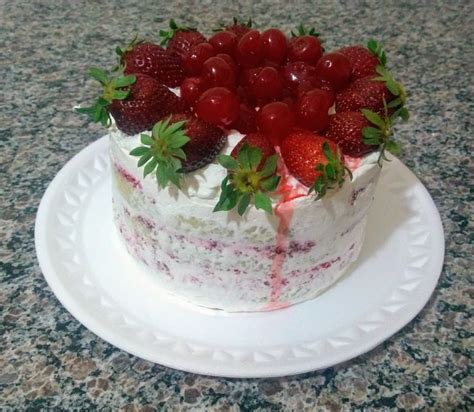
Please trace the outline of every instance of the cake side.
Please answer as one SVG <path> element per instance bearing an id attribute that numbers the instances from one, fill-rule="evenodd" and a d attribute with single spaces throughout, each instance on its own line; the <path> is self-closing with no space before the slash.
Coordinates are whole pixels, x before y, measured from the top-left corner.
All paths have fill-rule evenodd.
<path id="1" fill-rule="evenodd" d="M 354 171 L 354 179 L 330 196 L 315 202 L 313 197 L 303 195 L 308 190 L 290 178 L 289 183 L 294 193 L 294 199 L 278 202 L 278 197 L 274 196 L 275 214 L 268 215 L 251 208 L 241 217 L 234 211 L 225 214 L 212 212 L 218 197 L 220 184 L 227 171 L 214 162 L 184 178 L 182 192 L 173 186 L 160 190 L 154 177 L 142 178 L 142 172 L 129 152 L 138 142 L 138 136 L 126 136 L 116 129 L 110 133 L 114 181 L 113 185 L 114 219 L 128 251 L 151 271 L 162 288 L 199 305 L 231 311 L 267 310 L 293 304 L 312 298 L 335 282 L 357 257 L 362 246 L 367 216 L 372 200 L 379 172 L 375 154 L 365 157 Z M 241 136 L 236 133 L 229 136 L 229 141 L 223 151 L 229 154 Z M 281 224 L 289 215 L 291 220 L 286 231 L 282 231 Z"/>

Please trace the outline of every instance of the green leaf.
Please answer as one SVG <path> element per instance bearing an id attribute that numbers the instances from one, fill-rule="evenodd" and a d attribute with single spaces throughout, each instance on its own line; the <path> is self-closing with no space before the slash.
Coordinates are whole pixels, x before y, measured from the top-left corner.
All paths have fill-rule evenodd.
<path id="1" fill-rule="evenodd" d="M 106 85 L 109 81 L 108 77 L 105 71 L 99 68 L 93 67 L 89 69 L 89 73 L 91 77 L 100 82 L 102 85 Z"/>
<path id="2" fill-rule="evenodd" d="M 393 141 L 389 141 L 386 146 L 387 150 L 392 153 L 395 154 L 400 154 L 401 152 L 401 147 L 397 142 Z"/>
<path id="3" fill-rule="evenodd" d="M 158 183 L 160 187 L 165 188 L 167 185 L 169 181 L 166 171 L 166 166 L 164 163 L 160 163 L 157 168 L 156 171 L 156 176 Z"/>
<path id="4" fill-rule="evenodd" d="M 387 104 L 387 108 L 394 108 L 400 106 L 402 103 L 402 101 L 400 97 L 397 97 L 397 98 L 391 101 Z"/>
<path id="5" fill-rule="evenodd" d="M 114 88 L 119 88 L 126 87 L 136 82 L 136 75 L 131 74 L 133 75 L 122 76 L 112 80 L 111 83 L 112 84 Z"/>
<path id="6" fill-rule="evenodd" d="M 137 163 L 138 168 L 139 167 L 143 166 L 146 162 L 152 158 L 152 154 L 153 153 L 149 152 L 145 154 L 141 156 L 141 157 Z"/>
<path id="7" fill-rule="evenodd" d="M 132 156 L 142 156 L 142 155 L 150 153 L 150 149 L 146 147 L 142 146 L 138 147 L 137 147 L 131 150 L 129 153 Z"/>
<path id="8" fill-rule="evenodd" d="M 153 172 L 156 167 L 157 167 L 158 163 L 156 160 L 156 159 L 153 158 L 145 165 L 144 170 L 144 178 L 149 174 Z"/>
<path id="9" fill-rule="evenodd" d="M 400 110 L 399 115 L 403 121 L 408 121 L 410 116 L 407 108 L 404 107 Z"/>
<path id="10" fill-rule="evenodd" d="M 266 159 L 265 163 L 260 173 L 263 178 L 270 176 L 275 173 L 277 166 L 278 159 L 278 155 L 274 154 Z"/>
<path id="11" fill-rule="evenodd" d="M 257 147 L 250 147 L 249 150 L 248 155 L 250 166 L 253 170 L 256 170 L 260 163 L 262 159 L 262 154 L 261 150 Z"/>
<path id="12" fill-rule="evenodd" d="M 332 180 L 336 178 L 336 172 L 334 167 L 332 163 L 327 163 L 325 167 L 326 174 L 328 177 L 328 178 Z"/>
<path id="13" fill-rule="evenodd" d="M 238 213 L 241 217 L 244 214 L 250 202 L 250 195 L 248 194 L 244 194 L 241 198 L 238 204 Z"/>
<path id="14" fill-rule="evenodd" d="M 387 88 L 392 94 L 396 96 L 400 95 L 400 90 L 397 83 L 392 79 L 389 79 L 385 81 L 385 84 Z"/>
<path id="15" fill-rule="evenodd" d="M 222 166 L 228 170 L 232 170 L 232 171 L 237 169 L 239 165 L 236 159 L 231 156 L 221 154 L 217 156 L 217 160 Z"/>
<path id="16" fill-rule="evenodd" d="M 175 149 L 179 148 L 183 146 L 191 140 L 189 137 L 184 134 L 175 134 L 172 140 L 169 144 L 169 147 L 173 149 Z"/>
<path id="17" fill-rule="evenodd" d="M 173 150 L 173 156 L 174 156 L 180 159 L 185 160 L 186 160 L 186 156 L 185 152 L 181 149 L 177 149 Z"/>
<path id="18" fill-rule="evenodd" d="M 261 189 L 267 192 L 273 192 L 278 186 L 280 180 L 280 176 L 272 176 L 262 181 L 261 180 L 260 185 Z"/>
<path id="19" fill-rule="evenodd" d="M 154 143 L 154 141 L 150 136 L 145 134 L 141 134 L 140 136 L 140 140 L 142 144 L 150 146 Z"/>
<path id="20" fill-rule="evenodd" d="M 217 204 L 214 209 L 214 211 L 227 211 L 232 209 L 236 206 L 238 199 L 238 194 L 234 189 L 230 188 L 231 189 L 225 192 L 221 192 L 221 196 L 218 203 Z"/>
<path id="21" fill-rule="evenodd" d="M 361 109 L 361 111 L 364 115 L 369 121 L 377 126 L 382 129 L 386 127 L 385 121 L 376 113 L 370 110 L 366 109 Z"/>
<path id="22" fill-rule="evenodd" d="M 130 91 L 115 90 L 112 95 L 112 99 L 115 100 L 123 100 L 127 98 L 129 96 L 130 92 Z"/>
<path id="23" fill-rule="evenodd" d="M 362 134 L 364 138 L 373 139 L 381 139 L 382 137 L 382 133 L 380 129 L 378 129 L 371 127 L 366 127 L 362 129 Z"/>
<path id="24" fill-rule="evenodd" d="M 335 158 L 333 153 L 331 150 L 329 145 L 327 141 L 326 140 L 323 144 L 322 149 L 323 147 L 323 152 L 325 156 L 328 161 L 335 161 Z"/>
<path id="25" fill-rule="evenodd" d="M 244 169 L 246 169 L 250 168 L 249 152 L 249 148 L 248 144 L 245 143 L 240 149 L 238 155 L 238 160 Z"/>
<path id="26" fill-rule="evenodd" d="M 267 212 L 267 213 L 272 214 L 272 203 L 270 198 L 266 195 L 259 191 L 255 193 L 255 207 L 258 209 L 262 209 Z"/>

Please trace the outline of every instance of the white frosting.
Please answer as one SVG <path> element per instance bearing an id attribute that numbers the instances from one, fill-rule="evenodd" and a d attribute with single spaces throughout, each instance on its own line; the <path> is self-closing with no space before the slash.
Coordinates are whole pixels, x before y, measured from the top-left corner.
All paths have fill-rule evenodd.
<path id="1" fill-rule="evenodd" d="M 137 158 L 129 155 L 130 150 L 140 145 L 139 136 L 126 136 L 113 126 L 110 135 L 112 161 L 122 172 L 115 172 L 114 193 L 115 220 L 130 253 L 147 266 L 163 288 L 200 305 L 233 311 L 250 310 L 265 310 L 310 299 L 325 290 L 339 278 L 350 263 L 356 259 L 362 246 L 367 215 L 372 201 L 379 170 L 376 153 L 364 157 L 353 171 L 353 180 L 319 201 L 314 201 L 314 196 L 303 196 L 279 205 L 282 213 L 291 208 L 293 212 L 285 251 L 281 251 L 277 233 L 280 220 L 275 214 L 269 215 L 252 207 L 240 218 L 235 211 L 212 213 L 219 196 L 221 183 L 226 174 L 226 170 L 215 162 L 184 176 L 182 193 L 173 186 L 163 189 L 158 188 L 155 176 L 150 175 L 143 179 L 143 171 L 136 166 Z M 223 152 L 229 154 L 242 136 L 238 133 L 231 133 Z M 289 180 L 299 194 L 303 194 L 308 190 L 294 179 Z M 286 256 L 281 262 L 281 274 L 274 274 L 281 252 Z M 280 197 L 274 196 L 275 207 Z M 122 176 L 127 173 L 128 180 Z"/>

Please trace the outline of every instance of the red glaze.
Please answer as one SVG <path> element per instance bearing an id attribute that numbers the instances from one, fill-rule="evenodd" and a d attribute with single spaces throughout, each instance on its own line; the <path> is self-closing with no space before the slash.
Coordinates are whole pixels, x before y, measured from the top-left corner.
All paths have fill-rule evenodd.
<path id="1" fill-rule="evenodd" d="M 303 62 L 294 62 L 288 63 L 282 67 L 281 72 L 284 82 L 284 86 L 289 89 L 296 92 L 299 86 L 303 83 L 309 82 L 311 84 L 316 77 L 316 73 L 315 68 L 307 63 Z"/>
<path id="2" fill-rule="evenodd" d="M 272 67 L 264 67 L 257 70 L 254 77 L 250 81 L 249 89 L 252 95 L 257 99 L 270 100 L 279 98 L 281 96 L 283 88 L 283 83 L 282 79 L 280 75 L 276 69 Z"/>

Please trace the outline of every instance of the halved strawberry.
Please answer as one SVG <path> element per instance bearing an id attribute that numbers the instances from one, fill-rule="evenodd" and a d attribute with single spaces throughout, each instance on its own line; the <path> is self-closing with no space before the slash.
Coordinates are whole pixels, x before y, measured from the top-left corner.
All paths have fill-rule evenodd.
<path id="1" fill-rule="evenodd" d="M 168 54 L 161 46 L 151 43 L 138 41 L 135 39 L 124 49 L 117 48 L 116 51 L 120 58 L 121 65 L 125 67 L 124 74 L 144 74 L 150 76 L 169 87 L 176 87 L 180 85 L 184 78 L 184 72 L 181 66 L 179 57 Z"/>
<path id="2" fill-rule="evenodd" d="M 171 18 L 169 25 L 170 30 L 167 31 L 163 30 L 160 31 L 160 37 L 162 38 L 161 45 L 167 44 L 167 53 L 171 55 L 176 56 L 181 60 L 184 56 L 187 53 L 196 45 L 205 42 L 206 39 L 197 29 L 186 26 L 178 26 L 175 21 Z"/>
<path id="3" fill-rule="evenodd" d="M 351 178 L 350 172 L 344 165 L 341 153 L 336 143 L 324 137 L 308 131 L 302 130 L 296 130 L 285 137 L 280 146 L 280 150 L 285 164 L 291 174 L 302 183 L 310 188 L 309 193 L 315 191 L 318 199 L 323 197 L 327 191 L 336 187 L 342 187 L 347 172 Z"/>
<path id="4" fill-rule="evenodd" d="M 93 67 L 90 71 L 91 76 L 103 85 L 103 94 L 97 99 L 95 104 L 91 107 L 76 109 L 80 113 L 89 115 L 93 121 L 98 122 L 107 127 L 111 124 L 110 115 L 112 115 L 119 129 L 130 136 L 143 131 L 151 129 L 156 122 L 172 113 L 181 112 L 189 110 L 184 101 L 173 93 L 166 87 L 153 78 L 143 74 L 136 74 L 111 78 L 102 70 Z"/>

